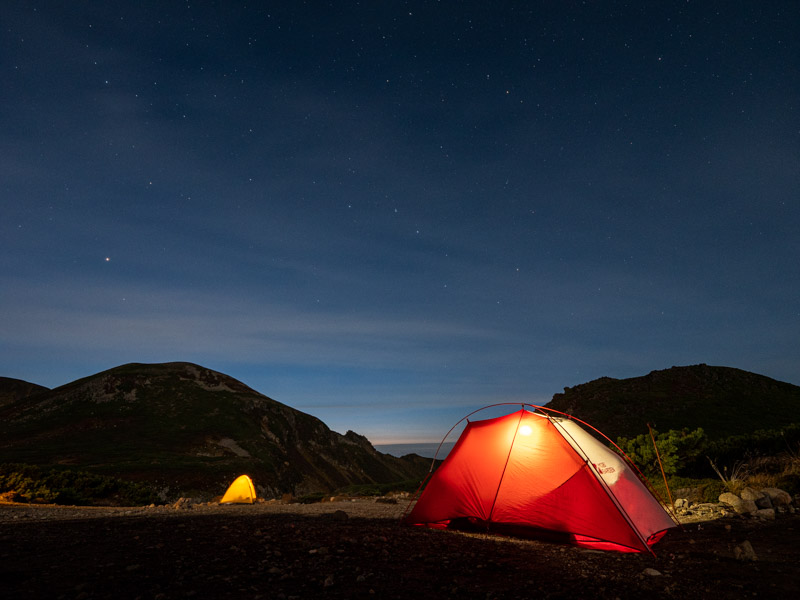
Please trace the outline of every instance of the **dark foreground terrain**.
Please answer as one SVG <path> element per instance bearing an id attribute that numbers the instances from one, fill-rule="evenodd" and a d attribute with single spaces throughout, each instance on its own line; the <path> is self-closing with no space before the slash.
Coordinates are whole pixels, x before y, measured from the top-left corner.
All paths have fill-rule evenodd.
<path id="1" fill-rule="evenodd" d="M 672 531 L 656 546 L 657 556 L 589 551 L 556 544 L 398 526 L 398 519 L 406 506 L 361 501 L 307 505 L 200 506 L 187 510 L 165 509 L 92 509 L 0 505 L 0 598 L 90 599 L 257 598 L 271 599 L 292 598 L 488 598 L 704 598 L 723 599 L 796 597 L 800 582 L 799 516 L 785 516 L 775 521 L 759 521 L 735 517 L 688 525 Z M 757 561 L 734 558 L 746 540 L 753 547 Z"/>

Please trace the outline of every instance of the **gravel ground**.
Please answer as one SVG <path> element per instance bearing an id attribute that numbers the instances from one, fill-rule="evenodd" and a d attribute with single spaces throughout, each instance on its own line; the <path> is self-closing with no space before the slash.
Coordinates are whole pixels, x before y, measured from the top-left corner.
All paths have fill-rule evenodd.
<path id="1" fill-rule="evenodd" d="M 773 522 L 735 517 L 685 525 L 672 531 L 655 547 L 658 556 L 593 551 L 545 542 L 399 526 L 406 503 L 389 504 L 360 500 L 307 505 L 270 503 L 241 506 L 195 505 L 190 509 L 158 508 L 94 508 L 0 505 L 0 598 L 86 599 L 259 598 L 267 599 L 346 598 L 620 598 L 707 598 L 722 599 L 796 597 L 800 575 L 799 515 L 783 516 Z M 755 552 L 756 560 L 737 559 L 747 541 Z"/>

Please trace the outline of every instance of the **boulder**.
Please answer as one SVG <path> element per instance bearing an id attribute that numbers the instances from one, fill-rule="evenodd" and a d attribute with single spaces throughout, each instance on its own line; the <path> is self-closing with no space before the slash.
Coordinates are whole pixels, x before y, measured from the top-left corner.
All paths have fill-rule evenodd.
<path id="1" fill-rule="evenodd" d="M 769 496 L 764 494 L 754 501 L 759 509 L 773 509 L 773 505 L 771 500 Z"/>
<path id="2" fill-rule="evenodd" d="M 756 514 L 759 509 L 755 502 L 751 500 L 744 500 L 743 498 L 742 502 L 741 513 L 744 514 Z"/>
<path id="3" fill-rule="evenodd" d="M 730 505 L 737 514 L 753 514 L 757 512 L 758 508 L 753 500 L 745 500 L 735 494 L 728 492 L 719 495 L 719 502 Z"/>
<path id="4" fill-rule="evenodd" d="M 761 492 L 757 491 L 749 487 L 745 487 L 739 495 L 743 500 L 750 500 L 755 502 L 765 495 Z"/>
<path id="5" fill-rule="evenodd" d="M 765 488 L 761 491 L 768 497 L 769 497 L 773 507 L 789 506 L 792 502 L 792 499 L 791 495 L 783 490 L 776 488 Z"/>

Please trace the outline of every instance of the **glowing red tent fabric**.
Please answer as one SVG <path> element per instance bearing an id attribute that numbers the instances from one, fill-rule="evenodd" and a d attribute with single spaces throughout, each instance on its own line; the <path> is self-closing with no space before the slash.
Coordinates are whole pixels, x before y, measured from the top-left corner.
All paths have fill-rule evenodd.
<path id="1" fill-rule="evenodd" d="M 593 437 L 572 420 L 529 411 L 523 407 L 520 411 L 498 418 L 469 422 L 450 454 L 431 478 L 413 509 L 404 520 L 408 524 L 442 527 L 470 524 L 492 531 L 553 537 L 582 546 L 632 552 L 646 551 L 675 524 L 663 508 L 624 460 Z"/>

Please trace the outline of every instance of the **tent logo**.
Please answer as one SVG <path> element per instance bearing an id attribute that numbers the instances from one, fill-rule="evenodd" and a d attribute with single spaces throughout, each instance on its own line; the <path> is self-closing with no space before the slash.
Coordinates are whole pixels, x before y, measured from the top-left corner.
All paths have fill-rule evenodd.
<path id="1" fill-rule="evenodd" d="M 601 474 L 607 474 L 614 473 L 615 469 L 612 467 L 608 466 L 603 462 L 594 465 L 597 471 Z"/>

